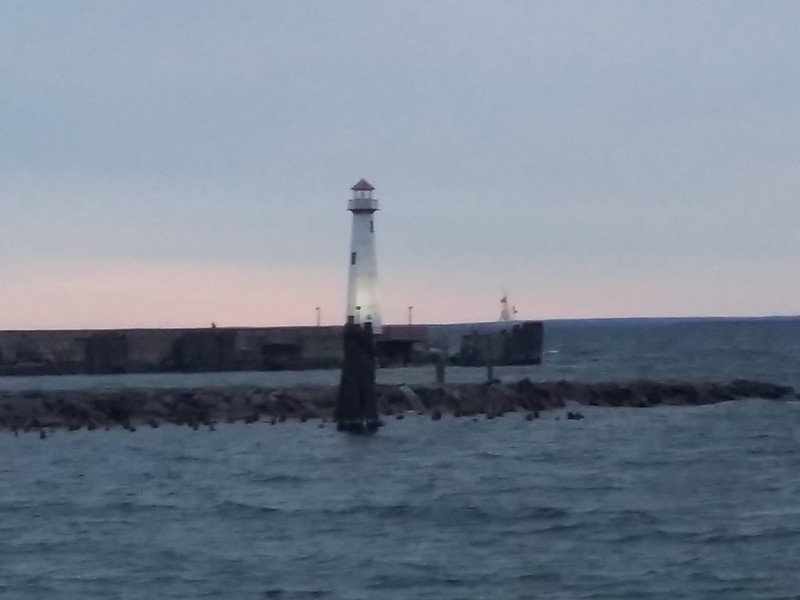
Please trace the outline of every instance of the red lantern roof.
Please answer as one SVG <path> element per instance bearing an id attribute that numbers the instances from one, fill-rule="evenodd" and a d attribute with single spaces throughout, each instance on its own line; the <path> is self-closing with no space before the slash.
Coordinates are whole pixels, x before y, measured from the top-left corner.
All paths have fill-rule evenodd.
<path id="1" fill-rule="evenodd" d="M 375 189 L 369 182 L 362 178 L 362 179 L 351 188 L 351 190 L 356 191 L 372 191 Z"/>

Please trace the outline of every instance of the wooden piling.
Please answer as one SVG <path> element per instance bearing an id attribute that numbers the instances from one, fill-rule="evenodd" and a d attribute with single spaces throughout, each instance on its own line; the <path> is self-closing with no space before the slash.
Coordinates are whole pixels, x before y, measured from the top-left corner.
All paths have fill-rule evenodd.
<path id="1" fill-rule="evenodd" d="M 445 381 L 445 373 L 446 359 L 443 353 L 437 353 L 435 360 L 436 377 L 436 381 L 438 385 L 444 385 Z"/>
<path id="2" fill-rule="evenodd" d="M 490 382 L 494 381 L 494 367 L 493 344 L 492 335 L 490 332 L 486 337 L 486 357 L 487 381 Z"/>

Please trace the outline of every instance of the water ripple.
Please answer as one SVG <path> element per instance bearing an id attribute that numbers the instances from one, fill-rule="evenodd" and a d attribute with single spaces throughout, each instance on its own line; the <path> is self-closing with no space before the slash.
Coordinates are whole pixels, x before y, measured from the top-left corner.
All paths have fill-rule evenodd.
<path id="1" fill-rule="evenodd" d="M 56 434 L 43 441 L 27 436 L 0 435 L 0 597 L 18 600 L 123 598 L 130 600 L 209 598 L 248 600 L 255 598 L 418 599 L 529 598 L 612 600 L 721 598 L 727 600 L 798 599 L 800 553 L 800 404 L 751 401 L 692 409 L 589 409 L 580 424 L 544 419 L 531 423 L 515 417 L 491 421 L 408 419 L 391 423 L 374 438 L 354 438 L 304 425 L 221 425 L 216 432 L 194 432 L 184 428 Z M 663 363 L 639 357 L 642 333 L 599 332 L 590 340 L 562 329 L 552 363 L 538 374 L 603 379 L 632 373 L 753 376 L 797 386 L 800 330 L 736 328 L 736 340 L 749 336 L 765 351 L 739 359 L 729 343 L 714 357 L 708 329 L 688 334 L 668 328 L 649 331 L 664 343 L 646 345 Z M 764 355 L 776 352 L 794 359 L 770 363 Z"/>

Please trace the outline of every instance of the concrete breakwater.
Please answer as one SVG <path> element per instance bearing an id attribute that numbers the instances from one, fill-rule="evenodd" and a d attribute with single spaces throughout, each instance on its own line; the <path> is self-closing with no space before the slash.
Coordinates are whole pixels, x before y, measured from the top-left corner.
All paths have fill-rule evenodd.
<path id="1" fill-rule="evenodd" d="M 157 427 L 168 424 L 212 428 L 218 423 L 304 421 L 315 419 L 321 423 L 333 417 L 337 389 L 334 385 L 280 389 L 230 386 L 176 389 L 149 389 L 4 392 L 0 397 L 0 430 L 19 432 L 37 432 L 42 436 L 54 429 L 76 430 L 120 427 L 131 430 L 141 427 Z M 440 419 L 443 415 L 494 418 L 510 413 L 524 413 L 528 419 L 537 418 L 542 411 L 564 409 L 569 401 L 588 406 L 627 407 L 696 406 L 750 398 L 773 400 L 798 399 L 793 388 L 759 381 L 741 380 L 699 383 L 639 380 L 621 383 L 537 382 L 523 379 L 509 383 L 496 381 L 483 384 L 377 386 L 378 411 L 384 419 L 401 418 L 410 411 Z"/>
<path id="2" fill-rule="evenodd" d="M 0 331 L 0 375 L 104 374 L 174 372 L 264 371 L 339 368 L 343 357 L 343 326 L 290 326 L 286 327 L 245 328 L 216 327 L 187 329 L 54 330 L 24 331 Z M 477 365 L 492 362 L 496 364 L 538 364 L 541 360 L 543 341 L 543 326 L 542 322 L 523 321 L 519 322 L 475 323 L 440 325 L 387 325 L 376 339 L 377 360 L 381 366 L 423 364 L 443 355 L 452 364 Z"/>

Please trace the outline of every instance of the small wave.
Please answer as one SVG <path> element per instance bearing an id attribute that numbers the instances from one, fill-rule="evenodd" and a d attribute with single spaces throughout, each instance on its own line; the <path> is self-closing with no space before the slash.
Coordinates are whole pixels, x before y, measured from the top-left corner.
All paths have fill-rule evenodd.
<path id="1" fill-rule="evenodd" d="M 276 474 L 274 475 L 268 475 L 260 477 L 254 479 L 254 482 L 262 484 L 289 483 L 306 483 L 313 480 L 303 476 L 288 474 Z"/>
<path id="2" fill-rule="evenodd" d="M 704 536 L 700 537 L 699 541 L 711 544 L 726 544 L 740 542 L 751 542 L 762 537 L 765 541 L 792 538 L 796 538 L 800 541 L 800 529 L 783 526 L 777 526 L 775 527 L 766 527 L 757 531 L 721 532 L 714 532 Z"/>
<path id="3" fill-rule="evenodd" d="M 109 512 L 114 513 L 130 514 L 135 512 L 152 511 L 183 511 L 186 507 L 171 504 L 155 502 L 139 499 L 128 499 L 81 505 L 79 508 L 82 513 L 92 514 L 98 511 L 100 514 Z"/>
<path id="4" fill-rule="evenodd" d="M 466 525 L 472 523 L 482 523 L 489 522 L 514 524 L 523 523 L 538 524 L 537 531 L 544 531 L 559 527 L 573 527 L 576 523 L 561 523 L 573 517 L 569 510 L 550 506 L 510 507 L 479 505 L 428 504 L 420 505 L 398 503 L 383 505 L 357 505 L 335 508 L 326 508 L 321 510 L 322 514 L 338 517 L 357 517 L 381 520 L 408 521 L 428 521 L 440 524 Z"/>
<path id="5" fill-rule="evenodd" d="M 541 584 L 545 583 L 554 584 L 559 584 L 565 579 L 562 573 L 555 571 L 540 571 L 533 573 L 526 573 L 518 575 L 513 578 L 520 583 L 535 584 Z"/>
<path id="6" fill-rule="evenodd" d="M 61 501 L 31 500 L 26 501 L 20 501 L 0 502 L 0 514 L 6 515 L 16 513 L 35 512 L 40 513 L 45 512 L 56 512 L 70 506 L 70 503 Z"/>
<path id="7" fill-rule="evenodd" d="M 273 589 L 264 590 L 262 597 L 265 599 L 274 600 L 316 598 L 323 598 L 334 597 L 333 592 L 326 590 L 286 590 L 278 588 Z"/>
<path id="8" fill-rule="evenodd" d="M 323 509 L 321 513 L 339 516 L 348 516 L 352 515 L 367 516 L 391 519 L 418 516 L 429 513 L 431 508 L 423 506 L 416 506 L 408 504 L 362 505 L 356 504 L 344 507 Z"/>
<path id="9" fill-rule="evenodd" d="M 653 528 L 643 528 L 633 531 L 624 532 L 612 530 L 609 535 L 603 537 L 603 541 L 619 544 L 631 543 L 643 541 L 689 540 L 695 540 L 698 535 L 694 533 L 669 531 L 659 527 Z"/>
<path id="10" fill-rule="evenodd" d="M 520 518 L 529 519 L 563 519 L 571 516 L 571 512 L 563 508 L 551 506 L 539 506 L 535 507 L 528 507 L 520 516 Z"/>
<path id="11" fill-rule="evenodd" d="M 480 506 L 458 506 L 438 504 L 428 504 L 420 505 L 401 503 L 396 504 L 376 505 L 355 505 L 333 508 L 325 508 L 320 511 L 323 515 L 335 516 L 339 518 L 354 517 L 393 521 L 428 521 L 440 524 L 452 523 L 465 524 L 476 522 L 484 522 L 488 519 L 498 516 Z"/>
<path id="12" fill-rule="evenodd" d="M 638 509 L 624 509 L 610 514 L 612 523 L 615 524 L 629 524 L 646 525 L 651 526 L 661 522 L 657 515 L 649 511 Z"/>
<path id="13" fill-rule="evenodd" d="M 188 454 L 179 454 L 170 457 L 170 460 L 180 463 L 187 462 L 207 462 L 208 459 L 205 457 Z"/>
<path id="14" fill-rule="evenodd" d="M 267 506 L 262 506 L 231 500 L 226 500 L 214 507 L 214 510 L 222 516 L 240 517 L 257 516 L 281 512 L 280 509 Z"/>

